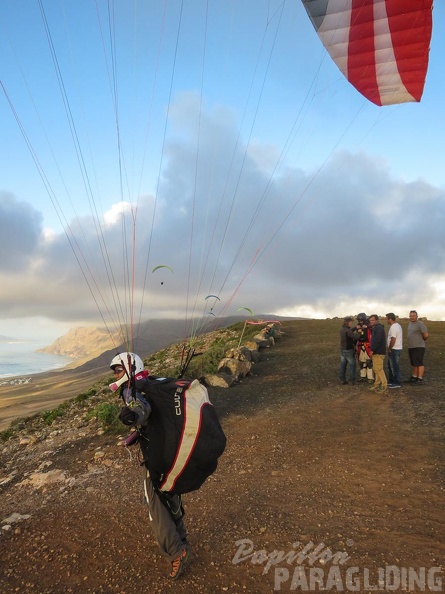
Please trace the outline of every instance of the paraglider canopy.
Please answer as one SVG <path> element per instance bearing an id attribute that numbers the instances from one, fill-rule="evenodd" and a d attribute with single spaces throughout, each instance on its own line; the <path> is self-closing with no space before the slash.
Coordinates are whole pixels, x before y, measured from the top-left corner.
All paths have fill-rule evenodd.
<path id="1" fill-rule="evenodd" d="M 254 315 L 253 311 L 250 308 L 246 307 L 241 307 L 237 309 L 237 311 L 244 310 L 245 310 L 251 314 L 252 315 Z"/>
<path id="2" fill-rule="evenodd" d="M 206 299 L 204 300 L 208 300 L 208 299 L 212 298 L 218 301 L 220 301 L 220 298 L 216 295 L 210 294 L 204 298 Z M 213 309 L 213 305 L 211 308 L 211 312 Z M 215 305 L 216 301 L 214 303 Z"/>
<path id="3" fill-rule="evenodd" d="M 152 273 L 159 269 L 164 268 L 168 269 L 172 274 L 173 272 L 173 271 L 171 267 L 167 265 L 158 265 L 153 268 Z"/>
<path id="4" fill-rule="evenodd" d="M 158 265 L 153 268 L 152 273 L 153 273 L 159 269 L 168 269 L 172 274 L 173 272 L 173 271 L 171 267 L 167 265 Z M 160 284 L 163 285 L 163 281 L 162 280 Z"/>
<path id="5" fill-rule="evenodd" d="M 428 66 L 429 50 L 432 28 L 432 0 L 302 0 L 308 14 L 323 44 L 340 70 L 351 84 L 369 100 L 379 106 L 409 102 L 420 101 L 423 91 Z"/>

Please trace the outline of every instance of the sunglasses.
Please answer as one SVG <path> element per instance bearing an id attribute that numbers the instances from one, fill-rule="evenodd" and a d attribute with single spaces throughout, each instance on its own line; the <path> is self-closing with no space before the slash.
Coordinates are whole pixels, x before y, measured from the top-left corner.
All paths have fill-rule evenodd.
<path id="1" fill-rule="evenodd" d="M 117 366 L 113 368 L 113 374 L 117 375 L 118 374 L 119 374 L 126 370 L 123 367 Z"/>

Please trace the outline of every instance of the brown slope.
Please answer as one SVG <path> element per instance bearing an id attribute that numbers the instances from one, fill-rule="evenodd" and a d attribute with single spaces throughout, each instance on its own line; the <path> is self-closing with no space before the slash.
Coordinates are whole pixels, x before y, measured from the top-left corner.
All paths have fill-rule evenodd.
<path id="1" fill-rule="evenodd" d="M 428 568 L 440 564 L 445 552 L 442 536 L 444 472 L 443 447 L 443 367 L 439 367 L 445 325 L 429 324 L 431 340 L 427 354 L 430 371 L 428 384 L 420 388 L 408 385 L 387 396 L 372 394 L 364 387 L 339 386 L 336 377 L 338 363 L 337 344 L 338 321 L 286 322 L 284 338 L 263 353 L 253 375 L 231 390 L 211 390 L 211 398 L 219 410 L 229 443 L 216 473 L 199 492 L 184 496 L 194 560 L 186 575 L 174 585 L 165 580 L 167 567 L 152 539 L 146 509 L 141 496 L 140 471 L 134 456 L 116 446 L 116 439 L 97 435 L 97 428 L 79 418 L 68 427 L 66 421 L 54 426 L 46 439 L 25 445 L 7 444 L 0 456 L 5 476 L 11 480 L 2 486 L 2 520 L 13 512 L 32 516 L 16 523 L 0 537 L 1 557 L 0 593 L 42 594 L 83 593 L 198 592 L 269 593 L 274 591 L 274 568 L 263 575 L 264 565 L 253 564 L 250 559 L 233 563 L 239 540 L 249 538 L 256 550 L 290 552 L 294 542 L 321 544 L 350 557 L 340 568 L 344 577 L 346 567 L 368 568 L 374 584 L 377 568 L 391 564 L 399 567 Z M 65 470 L 67 481 L 40 489 L 18 484 L 41 465 L 42 471 Z M 314 567 L 327 573 L 332 564 L 315 561 Z M 279 567 L 292 573 L 295 564 L 280 563 Z M 280 590 L 290 592 L 290 581 L 284 581 Z M 311 566 L 307 558 L 303 563 L 308 573 Z M 404 357 L 404 374 L 409 370 Z"/>
<path id="2" fill-rule="evenodd" d="M 32 379 L 26 384 L 15 383 L 15 378 L 10 378 L 10 383 L 0 386 L 0 431 L 6 429 L 13 420 L 52 409 L 67 400 L 90 388 L 97 380 L 109 372 L 109 363 L 116 353 L 127 350 L 126 345 L 119 345 L 113 349 L 102 351 L 100 355 L 90 358 L 86 361 L 77 361 L 60 370 L 25 376 Z M 184 320 L 151 320 L 141 324 L 137 337 L 136 352 L 143 358 L 181 340 L 184 332 Z M 239 316 L 228 316 L 217 321 L 217 327 L 224 328 L 244 319 Z M 67 339 L 65 346 L 74 344 Z M 80 333 L 81 337 L 86 337 L 88 333 Z M 278 316 L 266 317 L 272 319 L 278 319 Z M 93 335 L 96 340 L 97 334 L 94 330 Z M 77 336 L 77 332 L 73 332 L 73 336 Z"/>

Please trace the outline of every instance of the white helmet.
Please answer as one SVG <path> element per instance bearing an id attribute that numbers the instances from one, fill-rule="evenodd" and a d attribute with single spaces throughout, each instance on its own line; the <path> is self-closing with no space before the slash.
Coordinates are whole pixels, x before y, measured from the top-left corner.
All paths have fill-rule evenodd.
<path id="1" fill-rule="evenodd" d="M 128 380 L 144 370 L 144 365 L 142 359 L 136 354 L 128 352 L 124 352 L 115 356 L 110 363 L 110 368 L 114 370 L 115 366 L 122 366 L 126 371 L 121 378 L 109 385 L 109 387 L 114 392 L 124 383 L 128 381 Z"/>

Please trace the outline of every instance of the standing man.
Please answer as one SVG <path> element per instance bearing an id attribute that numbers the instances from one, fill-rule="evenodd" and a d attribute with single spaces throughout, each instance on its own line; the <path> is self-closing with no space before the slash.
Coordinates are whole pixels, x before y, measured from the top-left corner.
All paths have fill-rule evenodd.
<path id="1" fill-rule="evenodd" d="M 410 322 L 408 326 L 408 350 L 410 361 L 412 368 L 412 375 L 410 379 L 410 382 L 417 385 L 423 385 L 424 367 L 425 341 L 428 339 L 428 333 L 426 325 L 418 319 L 417 311 L 411 310 L 409 314 Z"/>
<path id="2" fill-rule="evenodd" d="M 341 358 L 339 378 L 341 383 L 344 385 L 348 383 L 346 380 L 346 375 L 347 365 L 349 364 L 349 384 L 355 384 L 356 378 L 356 360 L 354 346 L 354 341 L 358 339 L 360 335 L 352 330 L 353 318 L 348 316 L 344 318 L 343 324 L 340 330 L 340 354 Z"/>
<path id="3" fill-rule="evenodd" d="M 370 316 L 369 320 L 372 330 L 372 334 L 370 347 L 372 358 L 372 363 L 375 376 L 375 383 L 370 389 L 382 391 L 387 391 L 387 379 L 383 367 L 386 350 L 386 340 L 384 327 L 379 321 L 378 315 L 374 314 Z"/>
<path id="4" fill-rule="evenodd" d="M 400 358 L 403 346 L 403 333 L 401 325 L 396 321 L 396 317 L 394 313 L 387 313 L 386 318 L 389 328 L 387 339 L 388 367 L 388 373 L 389 379 L 388 388 L 401 388 L 400 367 Z"/>
<path id="5" fill-rule="evenodd" d="M 358 323 L 355 329 L 359 334 L 359 337 L 356 344 L 357 354 L 360 370 L 360 378 L 362 382 L 368 380 L 368 383 L 374 383 L 374 378 L 370 346 L 372 331 L 369 321 L 365 313 L 359 313 L 357 316 Z"/>

